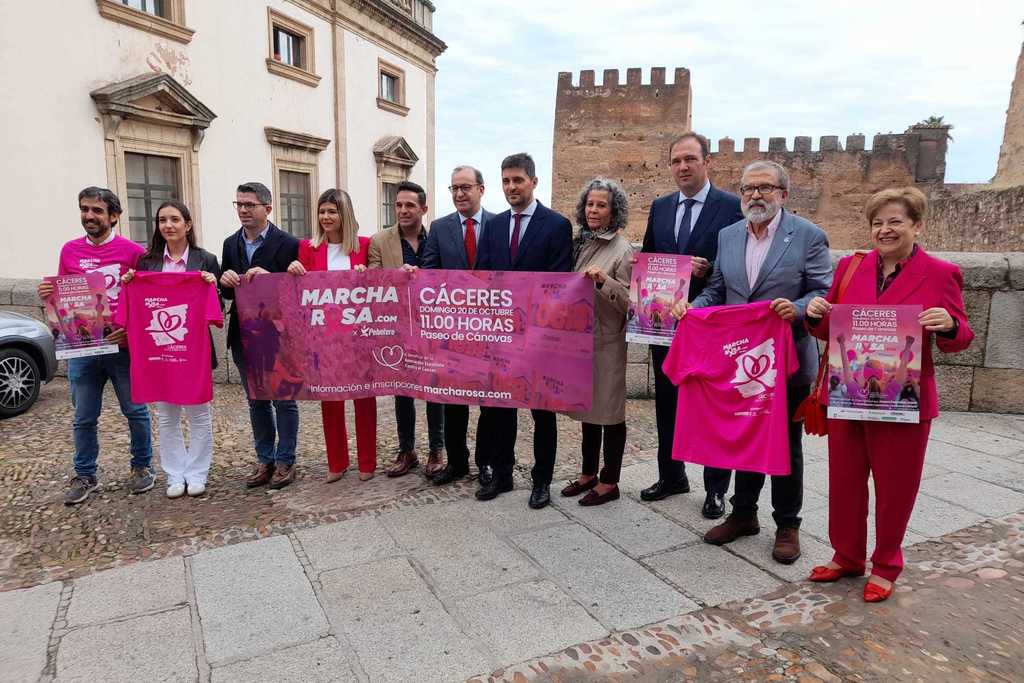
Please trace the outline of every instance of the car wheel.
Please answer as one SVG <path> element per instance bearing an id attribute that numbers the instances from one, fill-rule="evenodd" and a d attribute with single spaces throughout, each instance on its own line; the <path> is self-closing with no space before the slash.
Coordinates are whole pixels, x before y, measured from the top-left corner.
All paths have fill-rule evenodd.
<path id="1" fill-rule="evenodd" d="M 38 397 L 42 381 L 40 370 L 35 360 L 25 352 L 14 348 L 0 349 L 0 418 L 13 417 L 26 411 L 34 404 Z"/>

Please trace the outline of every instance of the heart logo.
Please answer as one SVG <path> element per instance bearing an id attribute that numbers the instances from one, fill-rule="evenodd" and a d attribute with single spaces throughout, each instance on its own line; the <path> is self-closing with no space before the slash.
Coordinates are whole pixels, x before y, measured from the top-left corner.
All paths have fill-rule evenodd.
<path id="1" fill-rule="evenodd" d="M 117 281 L 115 277 L 109 273 L 105 273 L 104 276 L 105 286 L 104 284 L 105 289 L 111 289 L 115 285 Z"/>
<path id="2" fill-rule="evenodd" d="M 393 369 L 397 369 L 404 359 L 404 349 L 398 345 L 392 345 L 379 348 L 373 352 L 373 356 L 376 362 L 381 365 Z"/>
<path id="3" fill-rule="evenodd" d="M 170 314 L 166 311 L 157 311 L 157 321 L 164 332 L 169 333 L 181 327 L 184 323 L 182 316 L 174 314 Z"/>
<path id="4" fill-rule="evenodd" d="M 751 380 L 759 378 L 767 372 L 771 365 L 771 359 L 766 355 L 759 355 L 755 357 L 747 355 L 742 357 L 742 361 L 743 369 Z"/>

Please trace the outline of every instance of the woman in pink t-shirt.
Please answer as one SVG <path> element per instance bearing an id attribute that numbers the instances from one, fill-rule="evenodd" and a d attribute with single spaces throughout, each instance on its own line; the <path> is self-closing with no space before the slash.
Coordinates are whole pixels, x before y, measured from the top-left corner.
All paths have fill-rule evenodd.
<path id="1" fill-rule="evenodd" d="M 349 195 L 343 190 L 329 189 L 319 197 L 317 230 L 313 240 L 301 240 L 297 259 L 289 265 L 288 272 L 299 277 L 309 271 L 342 270 L 365 271 L 370 238 L 358 237 L 359 226 L 356 220 Z M 350 463 L 343 401 L 322 401 L 322 419 L 327 451 L 328 469 L 327 483 L 335 482 L 343 476 Z M 373 478 L 377 463 L 376 440 L 376 398 L 354 399 L 359 480 L 365 481 Z"/>
<path id="2" fill-rule="evenodd" d="M 918 321 L 923 329 L 921 368 L 917 389 L 909 385 L 906 400 L 920 402 L 919 424 L 858 420 L 832 419 L 828 420 L 829 480 L 829 538 L 835 552 L 831 563 L 813 568 L 810 581 L 831 582 L 847 576 L 863 576 L 867 559 L 868 477 L 874 484 L 876 512 L 876 543 L 871 559 L 871 575 L 862 593 L 865 601 L 879 602 L 889 598 L 904 564 L 901 546 L 918 492 L 932 419 L 938 415 L 938 401 L 932 352 L 932 338 L 945 354 L 966 350 L 974 336 L 967 319 L 962 294 L 963 279 L 959 267 L 928 254 L 915 243 L 923 224 L 927 201 L 922 191 L 912 187 L 878 192 L 868 201 L 866 212 L 873 249 L 851 274 L 841 304 L 921 305 L 923 309 Z M 853 258 L 848 256 L 839 262 L 828 296 L 811 299 L 806 310 L 806 323 L 813 336 L 828 340 L 830 311 Z M 905 366 L 909 360 L 909 342 L 893 382 L 892 398 L 903 397 Z M 848 397 L 867 396 L 870 390 L 854 381 L 845 367 Z"/>
<path id="3" fill-rule="evenodd" d="M 170 498 L 177 498 L 186 494 L 195 497 L 205 493 L 213 449 L 212 418 L 212 401 L 196 405 L 181 405 L 165 402 L 155 403 L 160 440 L 159 453 L 161 466 L 167 478 L 166 494 Z M 163 203 L 157 210 L 156 224 L 148 250 L 139 260 L 136 269 L 142 271 L 169 272 L 190 272 L 199 271 L 206 282 L 215 285 L 220 276 L 220 269 L 217 257 L 197 246 L 191 212 L 183 202 L 172 200 Z M 189 421 L 190 443 L 186 448 L 182 427 L 182 415 Z M 124 283 L 130 282 L 136 271 L 130 270 L 121 278 Z M 217 366 L 215 349 L 211 355 L 212 367 Z"/>

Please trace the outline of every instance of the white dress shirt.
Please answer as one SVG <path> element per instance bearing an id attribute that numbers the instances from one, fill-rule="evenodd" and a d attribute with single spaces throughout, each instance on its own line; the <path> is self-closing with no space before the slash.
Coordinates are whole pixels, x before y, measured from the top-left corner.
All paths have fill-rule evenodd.
<path id="1" fill-rule="evenodd" d="M 694 196 L 689 198 L 696 201 L 691 208 L 691 213 L 689 230 L 692 234 L 693 227 L 697 224 L 700 214 L 705 203 L 711 186 L 709 179 L 701 189 Z M 685 209 L 684 200 L 688 198 L 680 191 L 678 195 L 675 222 L 675 229 L 674 233 L 677 241 L 678 239 L 680 226 Z"/>
<path id="2" fill-rule="evenodd" d="M 483 211 L 482 207 L 472 216 L 468 217 L 473 219 L 475 236 L 478 243 L 482 236 L 483 225 L 482 218 Z M 465 240 L 466 232 L 466 221 L 469 219 L 459 214 L 460 223 L 462 228 L 463 239 Z"/>
<path id="3" fill-rule="evenodd" d="M 523 241 L 530 219 L 535 211 L 538 203 L 535 198 L 526 209 L 521 212 L 522 216 L 520 223 L 519 245 Z M 513 210 L 510 215 L 509 234 L 509 245 L 511 245 L 513 232 L 515 227 L 515 218 L 516 212 Z"/>

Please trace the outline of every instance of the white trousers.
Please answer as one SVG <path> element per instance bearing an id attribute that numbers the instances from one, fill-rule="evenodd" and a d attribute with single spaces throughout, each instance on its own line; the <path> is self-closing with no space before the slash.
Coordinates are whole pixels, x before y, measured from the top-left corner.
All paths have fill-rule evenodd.
<path id="1" fill-rule="evenodd" d="M 212 402 L 196 405 L 182 405 L 159 402 L 156 405 L 158 416 L 159 440 L 159 457 L 169 485 L 189 483 L 205 485 L 212 458 L 213 445 L 212 422 Z M 182 415 L 188 418 L 190 434 L 190 443 L 186 449 L 182 425 Z"/>

